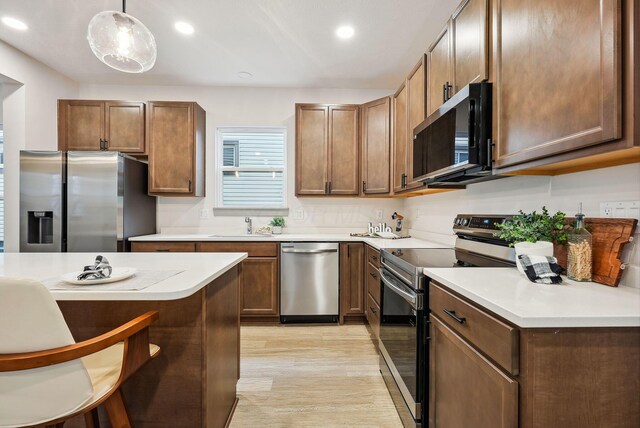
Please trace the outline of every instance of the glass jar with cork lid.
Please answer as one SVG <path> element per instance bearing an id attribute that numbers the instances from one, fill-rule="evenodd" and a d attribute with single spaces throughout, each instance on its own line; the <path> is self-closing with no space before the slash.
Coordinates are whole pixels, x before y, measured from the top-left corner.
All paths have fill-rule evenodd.
<path id="1" fill-rule="evenodd" d="M 567 275 L 569 279 L 577 281 L 591 281 L 592 277 L 592 236 L 590 232 L 586 230 L 584 221 L 585 216 L 582 212 L 582 204 L 580 204 L 579 213 L 575 215 L 576 220 L 573 232 L 569 235 L 567 245 Z"/>

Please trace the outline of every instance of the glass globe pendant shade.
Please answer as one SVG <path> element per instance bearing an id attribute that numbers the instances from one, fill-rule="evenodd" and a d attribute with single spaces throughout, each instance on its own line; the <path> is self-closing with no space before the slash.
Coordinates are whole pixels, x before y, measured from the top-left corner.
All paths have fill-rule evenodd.
<path id="1" fill-rule="evenodd" d="M 89 23 L 87 37 L 91 49 L 98 59 L 110 67 L 123 72 L 132 73 L 142 73 L 151 69 L 156 61 L 157 49 L 154 37 L 144 24 L 134 17 L 123 12 L 113 11 L 104 11 L 94 16 Z"/>

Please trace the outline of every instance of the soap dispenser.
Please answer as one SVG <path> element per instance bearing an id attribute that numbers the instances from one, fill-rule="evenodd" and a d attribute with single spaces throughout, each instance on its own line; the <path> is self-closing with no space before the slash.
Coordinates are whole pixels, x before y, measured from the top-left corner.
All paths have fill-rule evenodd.
<path id="1" fill-rule="evenodd" d="M 567 274 L 570 279 L 577 281 L 591 281 L 592 277 L 592 235 L 586 230 L 584 222 L 585 215 L 582 212 L 582 203 L 579 207 L 579 212 L 575 217 L 576 220 L 574 229 L 568 238 L 568 255 Z"/>

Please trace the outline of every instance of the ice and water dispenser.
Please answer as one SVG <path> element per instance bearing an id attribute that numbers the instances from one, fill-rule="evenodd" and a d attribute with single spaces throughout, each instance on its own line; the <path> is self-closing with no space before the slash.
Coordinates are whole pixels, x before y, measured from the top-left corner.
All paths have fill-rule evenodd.
<path id="1" fill-rule="evenodd" d="M 54 216 L 53 211 L 27 211 L 27 240 L 28 244 L 53 244 L 53 220 Z"/>

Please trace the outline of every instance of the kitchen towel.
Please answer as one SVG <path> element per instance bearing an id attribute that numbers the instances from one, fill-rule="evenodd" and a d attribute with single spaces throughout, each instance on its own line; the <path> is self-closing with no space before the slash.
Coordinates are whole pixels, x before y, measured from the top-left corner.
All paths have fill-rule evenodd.
<path id="1" fill-rule="evenodd" d="M 562 279 L 560 275 L 563 270 L 557 263 L 557 259 L 554 257 L 535 255 L 520 254 L 518 257 L 529 280 L 536 283 L 545 284 L 558 284 L 562 283 Z"/>

